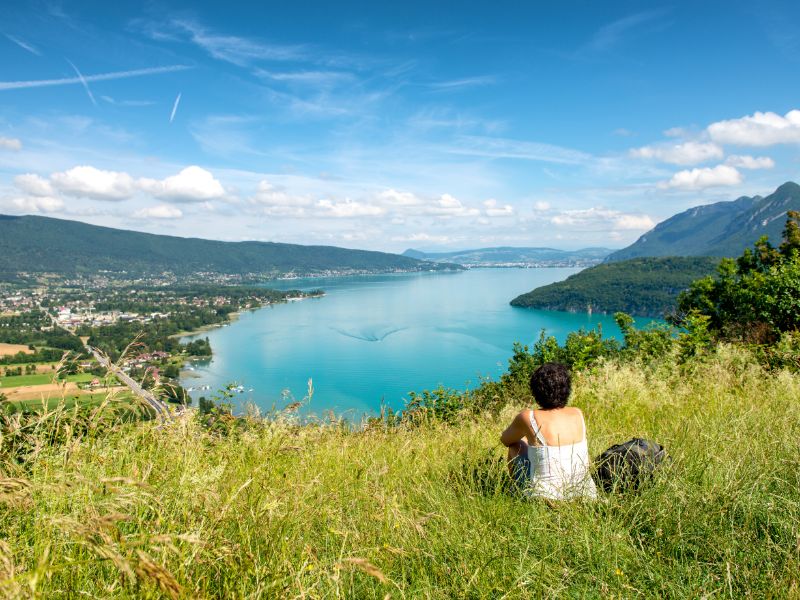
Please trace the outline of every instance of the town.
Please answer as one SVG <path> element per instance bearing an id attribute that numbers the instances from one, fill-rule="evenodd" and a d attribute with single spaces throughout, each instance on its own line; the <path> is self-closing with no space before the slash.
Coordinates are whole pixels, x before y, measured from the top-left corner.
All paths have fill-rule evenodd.
<path id="1" fill-rule="evenodd" d="M 188 405 L 192 399 L 180 384 L 181 373 L 193 359 L 208 359 L 213 355 L 208 339 L 197 335 L 183 342 L 184 336 L 229 323 L 240 312 L 291 300 L 319 296 L 323 292 L 277 291 L 263 287 L 169 282 L 164 279 L 150 280 L 148 285 L 95 278 L 91 280 L 37 280 L 34 285 L 0 283 L 0 401 L 5 412 L 38 410 L 62 404 L 90 408 L 111 398 L 126 418 L 140 418 L 152 415 L 135 395 L 151 394 L 160 401 Z M 123 385 L 129 377 L 136 385 Z"/>

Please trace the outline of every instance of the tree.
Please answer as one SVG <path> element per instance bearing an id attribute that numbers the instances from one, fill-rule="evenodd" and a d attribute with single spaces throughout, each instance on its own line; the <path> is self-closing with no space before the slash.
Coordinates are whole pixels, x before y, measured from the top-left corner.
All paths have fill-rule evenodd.
<path id="1" fill-rule="evenodd" d="M 746 249 L 738 260 L 722 259 L 717 270 L 717 277 L 706 277 L 693 282 L 689 289 L 678 296 L 678 313 L 671 319 L 674 324 L 690 329 L 692 323 L 698 323 L 697 317 L 702 316 L 704 325 L 716 338 L 737 339 L 759 343 L 771 343 L 776 341 L 782 333 L 800 329 L 800 212 L 788 211 L 781 246 L 776 250 L 764 236 L 755 243 L 753 249 Z"/>
<path id="2" fill-rule="evenodd" d="M 783 242 L 780 247 L 780 251 L 784 257 L 789 258 L 794 254 L 800 252 L 800 211 L 791 210 L 787 212 L 787 221 L 783 233 Z"/>

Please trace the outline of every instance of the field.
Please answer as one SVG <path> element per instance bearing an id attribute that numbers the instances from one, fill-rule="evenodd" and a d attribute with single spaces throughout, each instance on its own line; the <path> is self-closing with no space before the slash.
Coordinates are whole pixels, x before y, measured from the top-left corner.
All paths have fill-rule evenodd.
<path id="1" fill-rule="evenodd" d="M 0 343 L 0 357 L 5 356 L 12 356 L 21 352 L 28 354 L 32 354 L 33 352 L 27 345 Z"/>
<path id="2" fill-rule="evenodd" d="M 76 406 L 91 408 L 99 406 L 106 398 L 110 397 L 117 401 L 133 401 L 133 396 L 124 385 L 110 388 L 101 388 L 92 392 L 86 392 L 68 389 L 64 391 L 54 390 L 53 393 L 43 394 L 29 398 L 18 399 L 14 396 L 9 397 L 9 403 L 15 410 L 30 411 L 54 410 L 61 406 L 68 410 Z"/>
<path id="3" fill-rule="evenodd" d="M 40 404 L 44 401 L 57 404 L 62 397 L 76 397 L 91 394 L 88 390 L 81 389 L 78 384 L 91 382 L 97 376 L 87 373 L 80 373 L 67 376 L 63 379 L 55 380 L 55 371 L 47 372 L 45 368 L 44 372 L 26 375 L 0 377 L 0 393 L 4 394 L 7 400 L 15 404 L 24 405 L 28 402 L 36 402 Z"/>
<path id="4" fill-rule="evenodd" d="M 5 372 L 6 369 L 14 369 L 20 367 L 24 370 L 24 369 L 32 364 L 35 368 L 37 373 L 49 373 L 52 377 L 59 363 L 55 362 L 42 362 L 40 363 L 10 364 L 0 366 L 0 373 Z"/>
<path id="5" fill-rule="evenodd" d="M 647 367 L 606 363 L 576 376 L 574 402 L 586 412 L 591 454 L 636 435 L 664 443 L 672 462 L 638 493 L 606 495 L 596 502 L 550 505 L 520 498 L 509 490 L 498 434 L 527 399 L 497 415 L 466 416 L 456 426 L 436 423 L 396 427 L 377 425 L 355 432 L 334 422 L 299 426 L 290 414 L 268 421 L 252 418 L 227 432 L 207 430 L 189 414 L 172 426 L 120 425 L 102 433 L 90 420 L 86 434 L 76 439 L 63 409 L 34 421 L 2 439 L 4 465 L 0 589 L 10 596 L 77 597 L 280 598 L 681 598 L 800 597 L 800 377 L 784 371 L 766 372 L 743 350 L 723 346 L 716 355 L 678 367 L 672 362 Z M 60 444 L 37 444 L 40 439 L 64 439 Z"/>
<path id="6" fill-rule="evenodd" d="M 35 386 L 53 383 L 54 373 L 35 373 L 37 374 L 14 376 L 0 377 L 0 390 L 7 388 L 11 388 L 23 386 Z M 82 382 L 89 382 L 97 377 L 87 373 L 78 373 L 80 374 L 69 375 L 64 378 L 64 381 L 77 383 Z"/>

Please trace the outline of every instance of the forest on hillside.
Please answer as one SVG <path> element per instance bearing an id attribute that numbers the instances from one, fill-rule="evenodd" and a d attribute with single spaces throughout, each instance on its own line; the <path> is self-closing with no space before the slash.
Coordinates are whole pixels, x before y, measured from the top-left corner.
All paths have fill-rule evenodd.
<path id="1" fill-rule="evenodd" d="M 694 280 L 713 273 L 720 259 L 712 257 L 668 257 L 664 258 L 640 258 L 598 265 L 584 270 L 562 281 L 547 285 L 521 295 L 511 301 L 512 306 L 574 312 L 592 311 L 604 313 L 623 312 L 638 316 L 662 317 L 673 308 L 680 292 L 688 288 Z"/>

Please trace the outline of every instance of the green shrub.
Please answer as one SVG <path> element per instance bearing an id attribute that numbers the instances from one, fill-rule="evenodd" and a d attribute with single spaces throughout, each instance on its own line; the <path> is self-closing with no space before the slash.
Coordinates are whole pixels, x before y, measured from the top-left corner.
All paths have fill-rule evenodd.
<path id="1" fill-rule="evenodd" d="M 705 328 L 717 339 L 736 340 L 761 344 L 775 343 L 781 333 L 800 329 L 800 212 L 788 210 L 783 242 L 778 250 L 764 236 L 750 249 L 746 249 L 738 260 L 723 259 L 718 266 L 718 278 L 707 277 L 696 281 L 678 297 L 678 310 L 672 318 L 673 323 L 681 327 L 692 325 L 690 321 L 700 316 L 706 317 Z"/>

